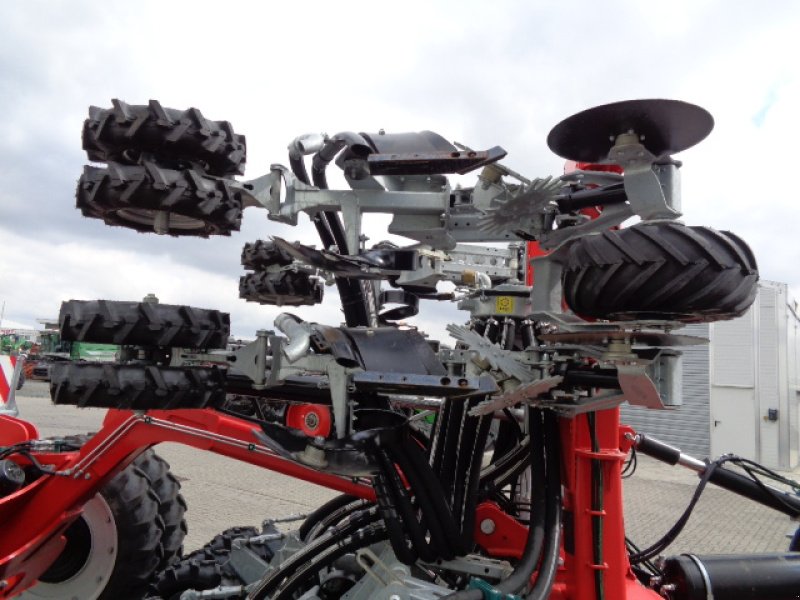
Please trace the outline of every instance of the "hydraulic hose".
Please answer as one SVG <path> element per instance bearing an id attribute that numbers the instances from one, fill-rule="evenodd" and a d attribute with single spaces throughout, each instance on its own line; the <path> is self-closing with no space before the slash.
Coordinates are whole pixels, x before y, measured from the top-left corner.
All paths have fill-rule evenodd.
<path id="1" fill-rule="evenodd" d="M 701 476 L 708 474 L 708 481 L 723 488 L 748 498 L 775 510 L 782 512 L 792 518 L 798 518 L 800 514 L 800 499 L 794 494 L 786 492 L 759 482 L 726 468 L 720 464 L 708 463 L 683 453 L 680 449 L 647 435 L 639 433 L 636 437 L 635 444 L 637 451 L 671 465 L 679 464 L 697 472 Z"/>
<path id="2" fill-rule="evenodd" d="M 326 502 L 308 515 L 300 527 L 298 533 L 299 537 L 304 540 L 315 527 L 328 516 L 348 505 L 359 500 L 357 497 L 346 494 L 341 494 Z"/>
<path id="3" fill-rule="evenodd" d="M 390 473 L 383 473 L 387 470 L 384 466 L 373 478 L 373 485 L 376 492 L 378 511 L 385 525 L 388 537 L 393 550 L 399 561 L 405 564 L 413 564 L 418 559 L 418 554 L 415 548 L 410 547 L 403 524 L 396 505 L 396 495 L 389 478 Z M 379 463 L 383 460 L 375 453 L 375 458 Z"/>
<path id="4" fill-rule="evenodd" d="M 527 587 L 531 574 L 540 558 L 533 562 L 534 554 L 543 554 L 536 581 L 527 600 L 545 600 L 551 592 L 557 571 L 560 548 L 562 499 L 561 494 L 561 473 L 560 440 L 556 416 L 549 411 L 544 411 L 544 428 L 541 427 L 541 412 L 539 419 L 539 442 L 531 441 L 531 458 L 534 462 L 533 475 L 536 479 L 534 485 L 543 483 L 539 478 L 544 473 L 544 484 L 539 490 L 545 489 L 544 493 L 534 497 L 531 516 L 532 520 L 537 512 L 545 515 L 540 534 L 544 540 L 534 543 L 533 536 L 538 536 L 533 527 L 529 530 L 529 534 L 521 562 L 508 578 L 497 585 L 497 590 L 505 594 L 514 593 L 510 588 L 519 585 L 516 592 Z M 466 589 L 448 595 L 441 600 L 484 600 L 483 591 L 476 589 Z M 533 423 L 531 429 L 531 439 L 536 435 Z M 536 553 L 535 543 L 540 546 L 540 550 Z M 544 506 L 538 503 L 544 497 Z M 527 570 L 531 562 L 534 566 Z"/>
<path id="5" fill-rule="evenodd" d="M 457 523 L 463 528 L 463 521 L 464 517 L 463 510 L 466 499 L 469 471 L 472 461 L 472 455 L 476 440 L 478 422 L 477 418 L 466 415 L 462 421 L 455 465 L 455 478 L 453 490 L 452 510 Z M 472 405 L 465 406 L 465 412 L 468 412 Z"/>
<path id="6" fill-rule="evenodd" d="M 533 495 L 530 510 L 529 530 L 523 554 L 513 571 L 508 577 L 497 584 L 496 589 L 507 594 L 516 594 L 520 592 L 527 592 L 534 571 L 540 561 L 545 532 L 546 500 L 544 491 L 547 485 L 546 468 L 545 441 L 543 433 L 542 409 L 529 408 L 529 434 L 532 440 L 531 447 L 532 489 Z"/>
<path id="7" fill-rule="evenodd" d="M 544 600 L 549 597 L 556 577 L 560 552 L 562 507 L 561 477 L 560 434 L 558 426 L 558 417 L 551 411 L 546 411 L 544 417 L 544 426 L 546 445 L 546 510 L 545 538 L 542 561 L 531 593 L 527 596 L 527 600 Z"/>
<path id="8" fill-rule="evenodd" d="M 452 505 L 454 489 L 458 449 L 460 441 L 460 435 L 465 415 L 465 406 L 463 402 L 453 401 L 447 415 L 448 419 L 444 426 L 444 439 L 439 450 L 441 457 L 439 463 L 440 467 L 436 474 L 442 486 L 447 501 Z"/>
<path id="9" fill-rule="evenodd" d="M 389 491 L 400 516 L 400 523 L 410 539 L 412 554 L 417 554 L 423 561 L 430 562 L 437 559 L 436 554 L 426 539 L 426 530 L 418 520 L 408 492 L 404 484 L 396 470 L 393 463 L 397 453 L 393 452 L 391 456 L 384 448 L 379 448 L 377 452 L 380 466 L 390 487 Z M 430 513 L 429 508 L 420 506 L 422 514 Z M 407 478 L 411 479 L 410 472 L 404 469 Z M 407 544 L 404 538 L 402 545 L 407 548 Z M 415 491 L 415 486 L 411 482 L 411 489 Z M 417 496 L 417 504 L 421 504 Z M 440 536 L 437 542 L 442 541 Z"/>
<path id="10" fill-rule="evenodd" d="M 440 411 L 436 417 L 432 434 L 430 454 L 431 466 L 434 472 L 437 476 L 441 473 L 441 469 L 443 457 L 442 447 L 443 447 L 446 435 L 446 425 L 449 420 L 449 415 L 456 401 L 449 399 L 444 399 L 442 403 Z"/>
<path id="11" fill-rule="evenodd" d="M 327 548 L 300 567 L 276 592 L 271 600 L 289 600 L 295 598 L 299 588 L 323 569 L 329 567 L 339 559 L 362 548 L 373 545 L 386 539 L 386 529 L 380 524 L 372 524 L 341 540 L 337 545 Z M 249 600 L 258 600 L 267 596 L 251 596 Z"/>
<path id="12" fill-rule="evenodd" d="M 530 454 L 531 442 L 530 437 L 526 437 L 515 449 L 504 455 L 494 463 L 481 472 L 481 485 L 488 493 L 495 489 L 501 489 L 519 476 L 530 464 Z"/>
<path id="13" fill-rule="evenodd" d="M 308 185 L 312 185 L 308 174 L 303 157 L 306 154 L 315 152 L 320 148 L 324 140 L 320 135 L 318 140 L 312 140 L 309 145 L 309 138 L 315 137 L 306 135 L 297 137 L 289 146 L 289 165 L 294 175 L 302 182 Z M 335 240 L 327 221 L 322 213 L 314 213 L 310 217 L 319 235 L 324 248 L 329 248 L 336 244 Z"/>
<path id="14" fill-rule="evenodd" d="M 335 135 L 327 140 L 315 155 L 312 161 L 312 177 L 314 185 L 323 189 L 327 189 L 327 183 L 325 173 L 327 166 L 336 156 L 340 151 L 346 147 L 355 155 L 364 158 L 372 152 L 372 148 L 362 136 L 353 132 L 343 132 Z"/>
<path id="15" fill-rule="evenodd" d="M 419 469 L 420 461 L 416 460 L 415 452 L 421 457 L 421 452 L 411 448 L 399 448 L 393 449 L 392 455 L 404 473 L 414 494 L 424 522 L 427 529 L 430 533 L 432 550 L 441 558 L 448 560 L 453 559 L 458 552 L 456 541 L 452 534 L 456 531 L 455 521 L 446 504 L 442 501 L 443 495 L 436 485 L 436 479 L 428 468 L 427 472 Z M 427 466 L 423 458 L 422 463 Z"/>
<path id="16" fill-rule="evenodd" d="M 260 581 L 248 596 L 248 600 L 267 600 L 283 582 L 294 575 L 297 570 L 307 566 L 317 556 L 325 552 L 332 547 L 342 547 L 342 540 L 348 539 L 362 529 L 370 526 L 380 517 L 375 507 L 353 515 L 349 521 L 333 528 L 325 535 L 315 540 L 293 554 L 280 564 L 279 568 L 269 572 L 265 578 Z M 385 529 L 381 527 L 381 531 L 385 538 Z"/>
<path id="17" fill-rule="evenodd" d="M 365 293 L 365 287 L 373 288 L 371 283 L 337 277 L 336 281 L 346 322 L 349 327 L 362 326 L 376 326 L 377 318 L 375 303 L 369 299 Z M 327 166 L 343 148 L 348 147 L 354 154 L 365 157 L 371 152 L 371 148 L 363 137 L 358 134 L 350 132 L 344 132 L 327 139 L 312 160 L 312 180 L 314 185 L 321 189 L 328 189 L 325 173 Z M 324 211 L 320 217 L 331 237 L 330 243 L 323 242 L 328 249 L 335 244 L 341 254 L 357 253 L 359 248 L 348 248 L 344 229 L 336 211 Z"/>
<path id="18" fill-rule="evenodd" d="M 478 425 L 477 433 L 471 459 L 464 497 L 465 501 L 463 506 L 461 532 L 462 547 L 467 552 L 471 551 L 474 543 L 475 518 L 478 504 L 481 474 L 481 466 L 487 439 L 492 420 L 490 416 L 481 416 Z"/>

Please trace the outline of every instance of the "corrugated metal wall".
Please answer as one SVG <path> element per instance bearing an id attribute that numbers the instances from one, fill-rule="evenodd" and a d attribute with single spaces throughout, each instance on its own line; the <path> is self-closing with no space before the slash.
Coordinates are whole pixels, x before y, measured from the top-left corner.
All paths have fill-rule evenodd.
<path id="1" fill-rule="evenodd" d="M 798 360 L 800 360 L 800 354 L 798 330 L 800 329 L 800 322 L 797 315 L 795 302 L 791 302 L 791 307 L 787 307 L 787 367 L 789 414 L 789 464 L 793 466 L 798 464 L 798 456 L 800 452 L 800 435 L 798 419 L 798 403 L 800 392 L 800 384 L 798 380 Z"/>
<path id="2" fill-rule="evenodd" d="M 683 404 L 679 407 L 666 410 L 651 410 L 626 404 L 622 405 L 622 422 L 631 425 L 635 429 L 677 446 L 688 453 L 701 458 L 710 455 L 710 426 L 709 345 L 704 345 L 682 347 L 683 357 Z M 706 323 L 688 326 L 680 330 L 680 334 L 693 335 L 709 338 L 709 327 Z"/>
<path id="3" fill-rule="evenodd" d="M 770 409 L 776 410 L 780 408 L 780 361 L 778 341 L 778 293 L 773 287 L 761 286 L 759 292 L 760 311 L 758 320 L 757 341 L 758 346 L 757 369 L 757 385 L 756 400 L 759 405 L 759 416 L 766 416 Z M 779 449 L 779 423 L 762 420 L 760 424 L 760 462 L 777 469 L 781 464 Z"/>

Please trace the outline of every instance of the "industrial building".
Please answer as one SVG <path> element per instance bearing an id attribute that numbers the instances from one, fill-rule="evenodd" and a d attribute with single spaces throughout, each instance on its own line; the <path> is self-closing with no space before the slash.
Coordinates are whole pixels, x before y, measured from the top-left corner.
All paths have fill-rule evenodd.
<path id="1" fill-rule="evenodd" d="M 681 347 L 682 356 L 673 375 L 678 381 L 673 387 L 679 397 L 670 399 L 680 405 L 663 410 L 650 410 L 624 404 L 621 419 L 636 429 L 669 442 L 698 457 L 712 457 L 732 453 L 757 461 L 771 468 L 787 470 L 798 466 L 799 455 L 800 351 L 798 337 L 800 325 L 797 303 L 790 298 L 787 284 L 762 280 L 755 303 L 744 315 L 733 320 L 686 326 L 679 333 L 709 338 L 710 344 Z"/>

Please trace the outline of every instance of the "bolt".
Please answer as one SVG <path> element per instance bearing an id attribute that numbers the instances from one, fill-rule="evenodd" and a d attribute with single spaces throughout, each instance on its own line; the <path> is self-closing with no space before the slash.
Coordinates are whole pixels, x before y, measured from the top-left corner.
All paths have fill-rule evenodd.
<path id="1" fill-rule="evenodd" d="M 480 524 L 480 528 L 481 532 L 487 535 L 493 534 L 496 528 L 495 522 L 491 519 L 483 519 Z"/>
<path id="2" fill-rule="evenodd" d="M 305 425 L 310 429 L 316 429 L 319 423 L 319 419 L 316 413 L 308 413 L 305 418 Z"/>

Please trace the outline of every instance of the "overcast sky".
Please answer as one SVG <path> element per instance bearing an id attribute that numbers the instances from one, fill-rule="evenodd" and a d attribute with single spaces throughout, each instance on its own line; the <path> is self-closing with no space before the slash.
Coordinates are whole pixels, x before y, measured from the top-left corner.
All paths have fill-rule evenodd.
<path id="1" fill-rule="evenodd" d="M 243 243 L 272 235 L 315 243 L 309 227 L 293 228 L 268 221 L 264 210 L 247 209 L 241 233 L 202 240 L 142 234 L 83 218 L 75 207 L 75 184 L 86 161 L 79 136 L 89 105 L 110 106 L 112 97 L 142 105 L 152 98 L 174 108 L 198 107 L 208 119 L 231 121 L 236 131 L 248 137 L 247 179 L 260 176 L 275 162 L 286 162 L 286 146 L 296 135 L 309 132 L 433 130 L 474 147 L 501 145 L 510 153 L 505 163 L 530 177 L 561 173 L 563 161 L 549 151 L 544 140 L 551 127 L 567 116 L 594 105 L 633 98 L 674 98 L 702 105 L 715 116 L 716 128 L 704 142 L 682 154 L 684 221 L 733 231 L 753 246 L 763 278 L 789 283 L 795 297 L 800 296 L 800 192 L 792 177 L 798 163 L 800 92 L 800 3 L 793 1 L 747 2 L 740 1 L 476 2 L 273 2 L 61 1 L 4 0 L 0 5 L 0 297 L 5 304 L 3 327 L 34 327 L 36 318 L 57 316 L 62 299 L 138 300 L 152 291 L 163 302 L 229 310 L 235 335 L 251 337 L 257 328 L 270 328 L 278 310 L 238 300 L 239 256 Z M 327 288 L 325 305 L 294 311 L 308 319 L 335 324 L 340 321 L 334 288 Z M 442 330 L 442 309 L 428 306 L 421 326 Z M 381 231 L 367 231 L 374 242 L 385 237 Z M 452 309 L 450 321 L 466 319 Z"/>

